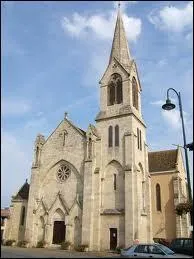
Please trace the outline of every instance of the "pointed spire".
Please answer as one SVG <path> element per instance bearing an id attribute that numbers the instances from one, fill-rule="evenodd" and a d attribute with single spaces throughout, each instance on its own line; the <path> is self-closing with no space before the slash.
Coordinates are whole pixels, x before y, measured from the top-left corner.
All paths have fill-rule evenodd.
<path id="1" fill-rule="evenodd" d="M 120 7 L 120 3 L 119 1 L 118 7 L 118 11 L 116 24 L 115 28 L 114 35 L 111 52 L 109 63 L 110 65 L 110 63 L 114 57 L 119 61 L 120 61 L 121 64 L 126 65 L 128 66 L 131 59 L 131 56 L 128 48 L 128 44 L 125 31 L 124 28 L 121 14 Z"/>

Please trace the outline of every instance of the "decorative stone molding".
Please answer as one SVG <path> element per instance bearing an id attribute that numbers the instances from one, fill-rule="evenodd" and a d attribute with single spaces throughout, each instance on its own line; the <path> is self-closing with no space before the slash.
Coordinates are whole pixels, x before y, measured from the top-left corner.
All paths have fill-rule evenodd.
<path id="1" fill-rule="evenodd" d="M 90 162 L 92 162 L 92 159 L 85 159 L 84 163 L 85 161 L 85 163 Z"/>
<path id="2" fill-rule="evenodd" d="M 133 135 L 133 133 L 129 131 L 128 131 L 124 133 L 124 136 L 129 136 Z"/>
<path id="3" fill-rule="evenodd" d="M 116 69 L 118 65 L 115 63 L 113 63 L 112 69 Z"/>
<path id="4" fill-rule="evenodd" d="M 138 167 L 140 166 L 134 165 L 134 171 L 139 172 L 141 172 L 140 168 Z"/>
<path id="5" fill-rule="evenodd" d="M 100 170 L 99 166 L 98 168 L 97 166 L 94 171 L 94 174 L 98 174 Z"/>
<path id="6" fill-rule="evenodd" d="M 99 214 L 104 215 L 123 215 L 124 213 L 124 209 L 101 209 L 101 213 Z"/>
<path id="7" fill-rule="evenodd" d="M 123 169 L 125 170 L 123 171 L 132 171 L 132 169 L 130 165 L 125 165 Z"/>

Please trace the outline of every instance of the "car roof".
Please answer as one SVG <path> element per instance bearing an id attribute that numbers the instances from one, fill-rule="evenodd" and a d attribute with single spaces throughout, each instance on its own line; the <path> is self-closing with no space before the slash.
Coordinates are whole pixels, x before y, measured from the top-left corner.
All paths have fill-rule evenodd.
<path id="1" fill-rule="evenodd" d="M 179 237 L 172 240 L 186 240 L 184 239 L 188 240 L 186 239 L 192 240 L 192 238 L 188 237 Z"/>
<path id="2" fill-rule="evenodd" d="M 136 245 L 157 245 L 159 243 L 153 243 L 155 242 L 151 243 L 143 243 L 133 244 Z"/>

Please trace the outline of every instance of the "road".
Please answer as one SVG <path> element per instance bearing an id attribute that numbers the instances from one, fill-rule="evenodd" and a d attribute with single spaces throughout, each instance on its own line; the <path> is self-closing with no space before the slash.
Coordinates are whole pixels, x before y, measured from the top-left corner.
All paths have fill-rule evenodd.
<path id="1" fill-rule="evenodd" d="M 59 250 L 44 248 L 23 248 L 17 247 L 1 246 L 1 258 L 103 258 L 114 257 L 116 258 L 121 257 L 117 254 L 116 254 L 108 252 L 79 252 L 73 251 Z"/>

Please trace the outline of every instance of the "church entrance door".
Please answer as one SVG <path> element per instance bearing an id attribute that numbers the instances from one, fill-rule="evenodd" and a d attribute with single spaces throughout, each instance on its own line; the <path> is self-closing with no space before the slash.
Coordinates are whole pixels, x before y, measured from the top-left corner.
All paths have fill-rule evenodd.
<path id="1" fill-rule="evenodd" d="M 117 228 L 110 228 L 110 250 L 115 250 L 117 246 Z"/>
<path id="2" fill-rule="evenodd" d="M 66 229 L 65 222 L 63 221 L 54 221 L 53 232 L 53 244 L 59 244 L 65 240 Z"/>

